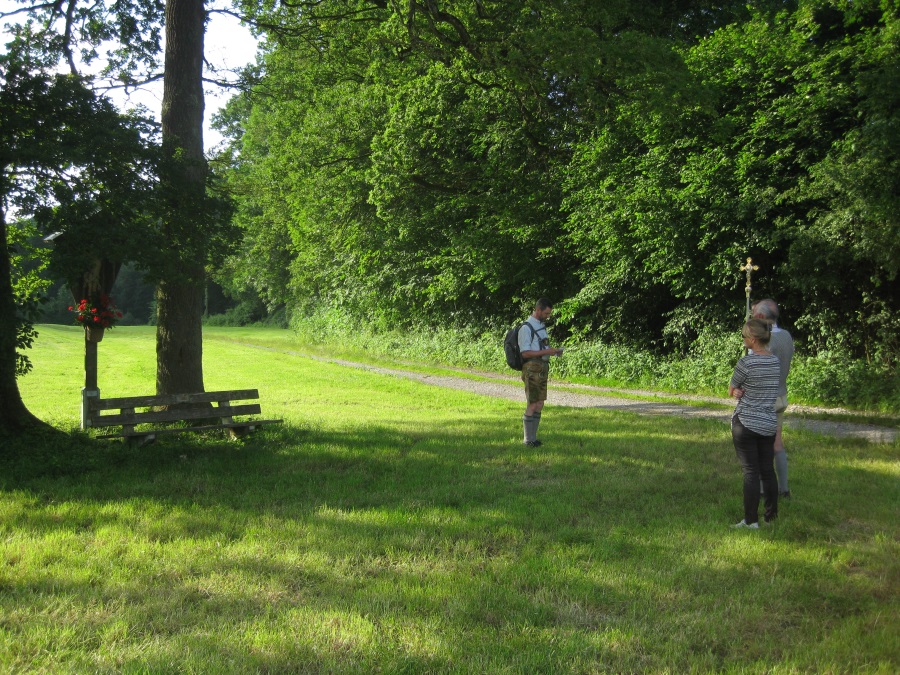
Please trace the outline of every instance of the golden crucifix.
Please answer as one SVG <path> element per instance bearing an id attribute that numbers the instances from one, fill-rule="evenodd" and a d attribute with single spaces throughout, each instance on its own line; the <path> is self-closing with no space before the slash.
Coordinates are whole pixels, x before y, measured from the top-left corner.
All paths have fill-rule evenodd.
<path id="1" fill-rule="evenodd" d="M 748 257 L 745 265 L 742 265 L 739 269 L 746 272 L 746 284 L 745 288 L 746 298 L 746 306 L 745 321 L 750 320 L 750 306 L 751 284 L 751 276 L 752 272 L 758 270 L 758 266 L 752 264 L 752 258 Z"/>

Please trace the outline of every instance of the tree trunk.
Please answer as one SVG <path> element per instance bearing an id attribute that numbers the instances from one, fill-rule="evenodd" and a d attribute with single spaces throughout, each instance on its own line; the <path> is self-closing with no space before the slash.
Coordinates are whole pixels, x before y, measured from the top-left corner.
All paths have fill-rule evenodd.
<path id="1" fill-rule="evenodd" d="M 157 394 L 192 393 L 204 391 L 202 364 L 202 331 L 201 327 L 202 291 L 199 286 L 189 283 L 174 283 L 163 281 L 157 287 Z"/>
<path id="2" fill-rule="evenodd" d="M 7 318 L 0 322 L 0 435 L 18 432 L 30 427 L 44 426 L 42 422 L 32 415 L 23 402 L 17 385 L 16 370 L 16 323 L 8 318 L 15 316 L 15 301 L 12 287 L 11 264 L 7 240 L 7 228 L 4 215 L 0 208 L 0 316 Z"/>
<path id="3" fill-rule="evenodd" d="M 173 258 L 178 260 L 178 268 L 157 287 L 157 394 L 200 392 L 204 390 L 202 366 L 202 331 L 201 324 L 205 257 L 202 212 L 206 189 L 207 165 L 205 160 L 202 135 L 204 107 L 202 76 L 205 22 L 204 0 L 166 0 L 164 89 L 161 119 L 163 150 L 166 159 L 160 180 L 170 195 L 167 220 L 163 225 L 169 241 L 173 243 Z"/>

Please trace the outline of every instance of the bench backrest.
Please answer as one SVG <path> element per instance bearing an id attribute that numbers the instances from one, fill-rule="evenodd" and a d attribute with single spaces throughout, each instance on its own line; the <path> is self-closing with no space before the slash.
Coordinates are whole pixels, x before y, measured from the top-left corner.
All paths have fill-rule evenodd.
<path id="1" fill-rule="evenodd" d="M 185 394 L 136 396 L 105 399 L 93 398 L 87 400 L 91 426 L 102 427 L 125 425 L 130 426 L 138 424 L 198 420 L 213 418 L 230 418 L 234 415 L 247 415 L 260 414 L 261 410 L 259 403 L 232 405 L 232 401 L 259 399 L 258 389 L 251 389 Z M 162 407 L 176 406 L 165 410 L 153 410 Z M 119 411 L 111 414 L 103 414 L 111 410 Z"/>

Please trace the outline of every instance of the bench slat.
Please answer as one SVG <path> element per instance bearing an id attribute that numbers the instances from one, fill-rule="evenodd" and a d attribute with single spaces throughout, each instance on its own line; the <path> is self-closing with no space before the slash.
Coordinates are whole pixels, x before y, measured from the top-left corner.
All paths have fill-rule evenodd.
<path id="1" fill-rule="evenodd" d="M 103 410 L 127 408 L 154 407 L 176 405 L 188 403 L 207 403 L 236 400 L 259 399 L 258 389 L 247 389 L 245 390 L 219 391 L 188 394 L 156 395 L 112 398 L 108 399 L 92 398 L 88 400 L 89 410 L 93 412 Z"/>
<path id="2" fill-rule="evenodd" d="M 152 423 L 197 420 L 213 418 L 232 417 L 238 415 L 248 415 L 261 414 L 260 404 L 244 404 L 240 405 L 226 405 L 214 407 L 190 409 L 182 409 L 111 414 L 91 416 L 91 425 L 95 427 L 104 427 L 120 425 L 130 425 Z"/>
<path id="3" fill-rule="evenodd" d="M 99 435 L 95 437 L 99 439 L 118 438 L 122 437 L 127 438 L 137 438 L 153 436 L 164 434 L 202 431 L 220 429 L 246 429 L 251 431 L 260 425 L 282 423 L 284 421 L 280 419 L 278 420 L 255 420 L 251 422 L 237 423 L 214 424 L 181 428 L 171 428 L 142 431 L 133 431 L 126 433 Z"/>

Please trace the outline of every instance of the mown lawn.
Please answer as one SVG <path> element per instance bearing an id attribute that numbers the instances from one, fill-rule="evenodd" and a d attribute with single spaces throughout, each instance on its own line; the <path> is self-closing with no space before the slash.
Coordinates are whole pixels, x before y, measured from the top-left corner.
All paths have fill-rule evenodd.
<path id="1" fill-rule="evenodd" d="M 792 492 L 777 526 L 749 533 L 729 529 L 740 516 L 740 473 L 726 425 L 713 421 L 647 418 L 605 411 L 546 407 L 541 433 L 546 445 L 535 450 L 520 445 L 522 404 L 438 388 L 312 360 L 286 330 L 207 329 L 204 355 L 206 389 L 259 388 L 265 417 L 283 417 L 286 423 L 235 442 L 214 435 L 165 437 L 144 449 L 93 439 L 78 431 L 82 337 L 76 328 L 43 325 L 32 357 L 36 370 L 19 382 L 29 407 L 61 433 L 0 442 L 0 672 L 313 673 L 878 672 L 900 672 L 899 447 L 790 433 Z M 118 327 L 100 343 L 100 387 L 105 397 L 152 393 L 155 379 L 154 329 Z"/>

